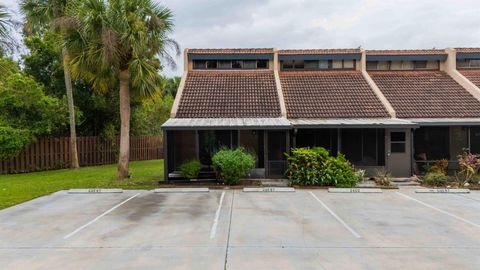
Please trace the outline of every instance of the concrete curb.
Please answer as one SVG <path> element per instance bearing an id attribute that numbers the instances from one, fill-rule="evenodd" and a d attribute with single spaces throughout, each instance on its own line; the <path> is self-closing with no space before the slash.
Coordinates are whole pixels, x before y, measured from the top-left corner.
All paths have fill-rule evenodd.
<path id="1" fill-rule="evenodd" d="M 433 193 L 450 194 L 461 194 L 470 193 L 470 190 L 468 189 L 447 189 L 441 188 L 439 189 L 417 189 L 416 188 L 415 193 Z"/>
<path id="2" fill-rule="evenodd" d="M 328 191 L 330 193 L 382 193 L 383 191 L 381 189 L 377 188 L 329 188 Z"/>
<path id="3" fill-rule="evenodd" d="M 155 193 L 207 193 L 210 191 L 209 188 L 159 188 L 152 191 Z"/>
<path id="4" fill-rule="evenodd" d="M 68 190 L 68 193 L 71 194 L 104 194 L 119 193 L 123 193 L 123 189 L 97 189 L 91 188 L 93 189 L 72 189 Z"/>
<path id="5" fill-rule="evenodd" d="M 245 187 L 244 189 L 243 187 L 243 192 L 295 192 L 295 189 L 291 187 Z"/>

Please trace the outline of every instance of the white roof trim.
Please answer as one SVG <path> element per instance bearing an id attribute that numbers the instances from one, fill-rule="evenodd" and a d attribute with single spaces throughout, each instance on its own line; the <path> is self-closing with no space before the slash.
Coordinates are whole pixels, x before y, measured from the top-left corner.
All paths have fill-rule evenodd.
<path id="1" fill-rule="evenodd" d="M 403 119 L 391 118 L 359 118 L 357 119 L 290 119 L 290 121 L 295 128 L 317 128 L 348 127 L 370 127 L 374 128 L 399 127 L 413 127 L 417 126 L 417 124 L 408 120 Z"/>
<path id="2" fill-rule="evenodd" d="M 292 124 L 285 118 L 171 118 L 162 125 L 162 129 L 181 129 L 225 129 L 290 129 Z"/>
<path id="3" fill-rule="evenodd" d="M 412 118 L 407 120 L 418 124 L 421 126 L 443 126 L 448 125 L 453 126 L 451 125 L 457 126 L 472 125 L 480 125 L 480 118 Z"/>

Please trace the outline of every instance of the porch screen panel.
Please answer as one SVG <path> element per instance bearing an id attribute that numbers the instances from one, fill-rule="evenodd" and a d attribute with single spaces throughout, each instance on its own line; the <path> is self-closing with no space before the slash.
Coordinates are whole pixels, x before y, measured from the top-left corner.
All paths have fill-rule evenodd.
<path id="1" fill-rule="evenodd" d="M 450 159 L 449 146 L 449 127 L 422 127 L 415 130 L 414 133 L 414 156 L 415 160 L 429 160 Z"/>
<path id="2" fill-rule="evenodd" d="M 180 165 L 189 160 L 196 158 L 196 135 L 195 131 L 175 131 L 172 136 L 167 139 L 172 139 L 173 136 L 173 146 L 174 166 L 175 170 L 178 170 Z"/>
<path id="3" fill-rule="evenodd" d="M 243 147 L 248 151 L 254 154 L 256 158 L 256 168 L 264 168 L 264 144 L 263 139 L 264 141 L 263 131 L 259 130 L 240 130 L 240 140 L 239 145 Z"/>
<path id="4" fill-rule="evenodd" d="M 451 126 L 453 127 L 450 127 L 450 158 L 456 160 L 458 155 L 462 154 L 469 147 L 468 144 L 468 127 L 455 126 Z"/>
<path id="5" fill-rule="evenodd" d="M 470 149 L 471 153 L 478 154 L 480 154 L 480 127 L 471 127 L 470 130 Z"/>
<path id="6" fill-rule="evenodd" d="M 269 131 L 268 134 L 268 165 L 268 176 L 281 176 L 285 173 L 286 169 L 286 159 L 284 154 L 286 151 L 286 131 Z"/>
<path id="7" fill-rule="evenodd" d="M 360 163 L 362 160 L 362 142 L 363 144 L 362 135 L 362 129 L 343 129 L 341 139 L 341 151 L 346 157 L 350 161 L 354 163 Z"/>
<path id="8" fill-rule="evenodd" d="M 385 162 L 385 143 L 384 138 L 385 134 L 383 129 L 343 129 L 341 132 L 341 153 L 343 153 L 349 161 L 356 165 L 367 166 L 384 166 Z"/>
<path id="9" fill-rule="evenodd" d="M 337 129 L 298 129 L 296 136 L 296 147 L 315 147 L 319 146 L 329 150 L 332 155 L 336 155 L 337 151 Z"/>

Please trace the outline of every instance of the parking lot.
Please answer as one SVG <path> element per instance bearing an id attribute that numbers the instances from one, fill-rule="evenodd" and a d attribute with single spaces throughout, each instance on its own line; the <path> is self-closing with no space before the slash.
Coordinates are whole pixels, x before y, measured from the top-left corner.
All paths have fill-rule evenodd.
<path id="1" fill-rule="evenodd" d="M 397 190 L 384 190 L 381 194 L 329 193 L 325 190 L 299 190 L 287 193 L 249 193 L 238 190 L 211 190 L 207 193 L 154 193 L 150 191 L 126 191 L 116 194 L 69 194 L 63 191 L 0 211 L 0 269 L 226 269 L 464 269 L 480 269 L 480 192 L 474 190 L 469 194 L 417 194 L 410 187 Z"/>

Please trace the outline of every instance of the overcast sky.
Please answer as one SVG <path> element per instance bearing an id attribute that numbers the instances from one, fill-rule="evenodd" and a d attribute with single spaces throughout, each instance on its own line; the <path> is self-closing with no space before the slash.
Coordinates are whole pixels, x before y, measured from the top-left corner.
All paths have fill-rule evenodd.
<path id="1" fill-rule="evenodd" d="M 183 48 L 221 48 L 272 47 L 283 49 L 298 48 L 355 48 L 361 46 L 367 49 L 411 49 L 455 47 L 480 47 L 480 0 L 308 0 L 164 0 L 159 2 L 169 7 L 175 14 L 175 31 L 172 36 Z M 165 70 L 166 75 L 181 75 L 183 59 L 179 56 L 177 70 Z M 18 0 L 0 0 L 11 7 L 17 6 Z"/>

